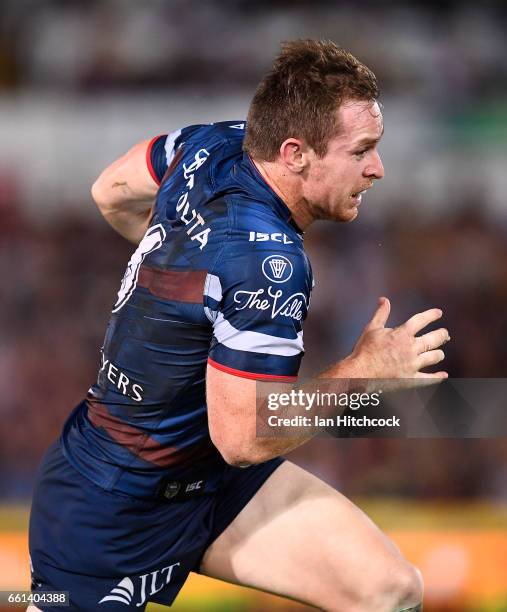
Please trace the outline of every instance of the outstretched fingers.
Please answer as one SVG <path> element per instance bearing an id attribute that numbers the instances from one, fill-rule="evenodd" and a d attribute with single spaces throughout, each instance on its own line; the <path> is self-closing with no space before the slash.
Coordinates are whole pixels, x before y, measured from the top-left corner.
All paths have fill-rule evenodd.
<path id="1" fill-rule="evenodd" d="M 423 353 L 429 351 L 431 351 L 438 348 L 450 340 L 450 338 L 448 330 L 444 328 L 440 328 L 440 329 L 429 332 L 428 333 L 416 338 L 416 345 L 419 353 Z"/>
<path id="2" fill-rule="evenodd" d="M 434 308 L 425 311 L 414 315 L 404 323 L 401 327 L 405 327 L 410 334 L 414 336 L 423 329 L 431 323 L 441 318 L 442 316 L 442 312 L 440 309 Z"/>
<path id="3" fill-rule="evenodd" d="M 431 366 L 435 365 L 439 363 L 444 360 L 445 356 L 444 351 L 440 349 L 436 349 L 431 351 L 425 352 L 419 355 L 417 364 L 419 370 Z"/>
<path id="4" fill-rule="evenodd" d="M 414 377 L 424 383 L 429 385 L 448 378 L 449 374 L 445 371 L 441 371 L 433 373 L 426 373 L 418 372 Z"/>
<path id="5" fill-rule="evenodd" d="M 371 320 L 367 325 L 365 329 L 369 331 L 384 328 L 386 324 L 389 317 L 391 307 L 389 299 L 385 297 L 379 297 L 379 304 Z"/>
<path id="6" fill-rule="evenodd" d="M 440 328 L 414 338 L 415 342 L 415 347 L 418 354 L 416 363 L 417 371 L 416 377 L 428 384 L 442 380 L 448 377 L 448 372 L 442 371 L 431 373 L 420 372 L 420 370 L 433 366 L 444 360 L 445 356 L 444 352 L 441 348 L 446 342 L 450 340 L 449 331 L 445 328 Z M 434 308 L 412 316 L 405 324 L 401 326 L 405 331 L 414 336 L 428 325 L 441 318 L 442 312 L 440 309 Z"/>

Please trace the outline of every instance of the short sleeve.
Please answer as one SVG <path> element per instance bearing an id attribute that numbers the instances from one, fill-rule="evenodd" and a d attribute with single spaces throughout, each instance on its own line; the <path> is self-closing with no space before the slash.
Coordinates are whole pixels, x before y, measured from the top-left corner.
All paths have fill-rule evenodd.
<path id="1" fill-rule="evenodd" d="M 175 156 L 178 140 L 183 130 L 177 130 L 169 134 L 165 134 L 154 137 L 149 143 L 146 154 L 146 161 L 149 172 L 155 182 L 160 185 L 162 180 Z"/>
<path id="2" fill-rule="evenodd" d="M 304 351 L 302 326 L 307 314 L 312 283 L 310 266 L 303 252 L 254 251 L 250 249 L 223 256 L 221 261 L 207 277 L 204 290 L 204 301 L 206 314 L 213 323 L 213 338 L 209 353 L 209 362 L 212 366 L 232 374 L 252 379 L 289 381 L 296 379 Z"/>

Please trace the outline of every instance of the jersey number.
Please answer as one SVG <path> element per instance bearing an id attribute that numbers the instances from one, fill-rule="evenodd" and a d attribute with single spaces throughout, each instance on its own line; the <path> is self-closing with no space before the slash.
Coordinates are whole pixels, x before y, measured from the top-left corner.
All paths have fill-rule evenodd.
<path id="1" fill-rule="evenodd" d="M 134 291 L 137 284 L 140 267 L 146 255 L 160 248 L 166 237 L 166 233 L 161 223 L 149 228 L 136 250 L 131 257 L 128 264 L 119 289 L 117 300 L 112 309 L 113 313 L 118 312 L 128 300 Z"/>

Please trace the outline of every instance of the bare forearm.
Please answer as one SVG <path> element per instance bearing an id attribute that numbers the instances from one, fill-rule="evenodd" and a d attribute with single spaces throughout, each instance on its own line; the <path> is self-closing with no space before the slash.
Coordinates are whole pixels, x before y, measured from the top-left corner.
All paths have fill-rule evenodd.
<path id="1" fill-rule="evenodd" d="M 148 227 L 152 212 L 152 204 L 147 201 L 145 210 L 138 211 L 125 209 L 121 210 L 101 211 L 104 218 L 115 231 L 134 244 L 139 244 L 145 233 Z"/>
<path id="2" fill-rule="evenodd" d="M 408 388 L 438 383 L 448 377 L 446 372 L 425 373 L 420 370 L 439 363 L 444 357 L 444 352 L 438 348 L 450 339 L 448 331 L 444 328 L 418 335 L 426 326 L 440 318 L 443 313 L 438 309 L 431 309 L 415 315 L 397 328 L 385 328 L 390 309 L 389 300 L 381 298 L 376 312 L 363 331 L 350 356 L 331 366 L 318 375 L 318 382 L 301 386 L 274 387 L 272 383 L 266 383 L 262 386 L 254 381 L 241 379 L 209 366 L 207 372 L 208 396 L 208 418 L 212 440 L 228 462 L 237 465 L 262 462 L 283 454 L 303 444 L 316 434 L 320 421 L 298 419 L 296 423 L 283 421 L 275 423 L 280 433 L 294 430 L 293 425 L 297 425 L 298 437 L 273 436 L 273 421 L 271 417 L 275 411 L 277 419 L 288 419 L 301 416 L 302 406 L 308 406 L 311 396 L 315 402 L 316 392 L 330 392 L 334 394 L 371 393 L 376 380 L 387 379 L 391 381 L 390 390 Z M 327 414 L 322 411 L 323 407 L 319 405 L 320 417 L 335 417 L 340 407 L 333 404 L 329 406 Z M 259 435 L 259 425 L 268 435 Z M 281 394 L 291 394 L 281 402 Z M 298 395 L 297 402 L 293 393 Z"/>
<path id="3" fill-rule="evenodd" d="M 449 339 L 448 331 L 443 328 L 428 333 L 422 336 L 415 336 L 425 326 L 439 318 L 442 312 L 435 308 L 415 315 L 399 328 L 392 329 L 384 327 L 390 310 L 387 300 L 382 300 L 372 320 L 363 333 L 350 356 L 328 368 L 319 374 L 318 392 L 332 391 L 333 393 L 372 392 L 374 381 L 378 379 L 396 379 L 396 383 L 391 383 L 391 389 L 402 388 L 435 383 L 444 380 L 447 375 L 446 371 L 432 374 L 420 372 L 421 369 L 438 363 L 444 358 L 444 352 L 436 349 Z M 317 428 L 313 420 L 311 426 L 306 430 L 298 425 L 297 431 L 301 433 L 301 438 L 256 438 L 255 446 L 263 460 L 289 451 L 304 443 L 316 434 Z M 277 409 L 277 417 L 290 419 L 301 414 L 301 405 L 296 405 L 290 404 Z M 337 416 L 337 406 L 331 406 L 328 413 L 320 416 Z M 315 385 L 301 387 L 301 392 L 316 392 Z M 257 410 L 262 416 L 268 412 L 262 404 Z"/>
<path id="4" fill-rule="evenodd" d="M 136 200 L 130 190 L 127 182 L 119 183 L 112 182 L 111 185 L 104 186 L 104 180 L 102 176 L 92 187 L 92 196 L 104 219 L 110 224 L 112 228 L 129 241 L 138 244 L 142 238 L 147 229 L 153 206 L 153 200 Z"/>
<path id="5" fill-rule="evenodd" d="M 256 412 L 257 417 L 256 430 L 265 429 L 269 436 L 256 435 L 247 454 L 251 458 L 251 463 L 259 463 L 287 453 L 304 444 L 320 432 L 313 419 L 311 425 L 307 426 L 299 422 L 295 428 L 300 435 L 296 437 L 272 437 L 274 429 L 268 422 L 268 418 L 272 417 L 281 423 L 280 432 L 286 431 L 294 427 L 284 425 L 286 419 L 293 419 L 302 415 L 302 405 L 292 402 L 285 406 L 281 405 L 275 410 L 269 410 L 268 397 L 270 393 L 268 384 L 265 392 L 257 401 L 258 406 Z M 281 393 L 289 393 L 294 391 L 303 398 L 316 393 L 349 393 L 356 389 L 357 382 L 355 378 L 358 371 L 355 363 L 351 358 L 346 358 L 323 371 L 315 377 L 315 381 L 302 386 L 298 385 L 289 385 Z M 326 415 L 320 406 L 320 417 L 335 416 L 339 406 L 330 406 Z M 280 390 L 278 386 L 276 393 L 280 395 Z"/>

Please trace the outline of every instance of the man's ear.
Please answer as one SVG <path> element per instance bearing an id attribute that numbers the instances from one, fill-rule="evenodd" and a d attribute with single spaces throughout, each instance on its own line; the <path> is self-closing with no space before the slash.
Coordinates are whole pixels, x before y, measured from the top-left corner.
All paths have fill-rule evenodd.
<path id="1" fill-rule="evenodd" d="M 288 138 L 280 145 L 280 158 L 284 165 L 292 172 L 298 174 L 302 173 L 306 168 L 309 162 L 309 157 L 310 149 L 304 141 L 294 138 Z"/>

